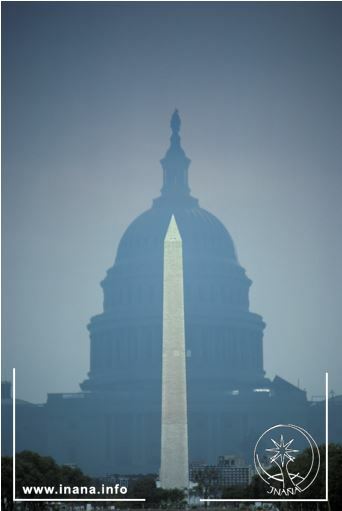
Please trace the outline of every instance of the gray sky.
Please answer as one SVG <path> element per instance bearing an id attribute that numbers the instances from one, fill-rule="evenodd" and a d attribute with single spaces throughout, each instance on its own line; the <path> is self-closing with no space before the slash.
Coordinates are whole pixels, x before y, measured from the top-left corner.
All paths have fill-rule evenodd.
<path id="1" fill-rule="evenodd" d="M 324 393 L 324 370 L 330 371 L 331 388 L 342 393 L 341 300 L 342 134 L 342 5 L 338 3 L 137 3 L 11 3 L 2 4 L 3 24 L 3 377 L 9 378 L 14 365 L 17 369 L 17 393 L 23 398 L 36 402 L 45 400 L 46 392 L 75 392 L 89 369 L 89 342 L 86 326 L 91 316 L 102 311 L 101 280 L 113 262 L 120 237 L 136 215 L 148 208 L 161 187 L 162 173 L 159 163 L 170 142 L 169 117 L 176 106 L 182 117 L 182 144 L 191 160 L 190 185 L 201 206 L 216 214 L 231 232 L 242 265 L 253 282 L 251 290 L 251 310 L 260 313 L 267 324 L 264 340 L 264 361 L 268 377 L 277 374 L 307 389 L 309 396 Z"/>

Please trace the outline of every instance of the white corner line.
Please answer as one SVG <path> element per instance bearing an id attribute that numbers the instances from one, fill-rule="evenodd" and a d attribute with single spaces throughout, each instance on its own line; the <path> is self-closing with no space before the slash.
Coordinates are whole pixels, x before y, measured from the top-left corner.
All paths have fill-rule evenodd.
<path id="1" fill-rule="evenodd" d="M 325 498 L 317 499 L 269 499 L 265 498 L 251 499 L 246 498 L 244 499 L 216 499 L 214 498 L 200 499 L 201 502 L 269 502 L 328 502 L 328 372 L 325 372 L 325 462 L 326 466 L 325 473 L 326 477 L 325 481 L 326 493 Z"/>
<path id="2" fill-rule="evenodd" d="M 16 405 L 15 407 L 16 401 L 16 377 L 15 368 L 13 368 L 12 373 L 12 445 L 13 453 L 12 451 L 13 468 L 12 466 L 13 474 L 13 503 L 16 499 L 15 497 L 16 493 L 15 491 L 16 471 L 16 437 L 15 433 L 16 429 L 15 427 L 16 423 Z"/>
<path id="3" fill-rule="evenodd" d="M 319 499 L 285 499 L 263 498 L 261 497 L 257 499 L 240 498 L 242 499 L 217 499 L 211 498 L 213 499 L 200 499 L 201 502 L 327 502 L 327 499 L 323 498 Z"/>
<path id="4" fill-rule="evenodd" d="M 325 453 L 325 474 L 326 478 L 325 482 L 326 490 L 326 501 L 328 501 L 328 448 L 328 403 L 329 399 L 328 392 L 328 372 L 326 372 L 325 375 L 325 428 L 325 442 L 326 446 Z"/>
<path id="5" fill-rule="evenodd" d="M 145 502 L 146 500 L 147 499 L 139 498 L 134 498 L 128 499 L 122 498 L 117 499 L 95 498 L 72 499 L 66 498 L 53 498 L 49 499 L 41 498 L 32 499 L 26 498 L 17 498 L 16 497 L 15 502 L 33 502 L 37 501 L 50 502 L 89 502 L 93 501 L 106 502 L 106 501 L 111 502 L 119 502 L 123 501 L 128 502 Z"/>
<path id="6" fill-rule="evenodd" d="M 17 369 L 13 368 L 12 373 L 12 422 L 12 447 L 13 451 L 12 454 L 13 466 L 12 464 L 13 472 L 13 502 L 33 502 L 37 501 L 50 502 L 62 502 L 66 501 L 73 502 L 79 502 L 81 501 L 86 502 L 97 501 L 106 502 L 104 501 L 111 502 L 125 501 L 128 502 L 144 502 L 147 500 L 144 498 L 123 498 L 119 499 L 97 498 L 77 499 L 63 498 L 53 498 L 49 499 L 38 498 L 34 499 L 24 498 L 16 498 L 16 488 L 15 484 L 16 480 L 16 414 L 16 370 Z"/>

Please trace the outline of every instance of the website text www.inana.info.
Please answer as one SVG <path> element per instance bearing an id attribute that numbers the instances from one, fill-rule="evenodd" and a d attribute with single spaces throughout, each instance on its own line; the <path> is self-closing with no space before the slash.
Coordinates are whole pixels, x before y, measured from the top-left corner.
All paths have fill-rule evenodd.
<path id="1" fill-rule="evenodd" d="M 41 495 L 70 496 L 102 496 L 106 497 L 114 495 L 126 495 L 128 490 L 127 487 L 117 484 L 113 486 L 107 486 L 102 484 L 97 487 L 93 486 L 66 486 L 61 484 L 57 486 L 22 486 L 22 491 L 25 496 L 30 495 L 30 496 Z"/>

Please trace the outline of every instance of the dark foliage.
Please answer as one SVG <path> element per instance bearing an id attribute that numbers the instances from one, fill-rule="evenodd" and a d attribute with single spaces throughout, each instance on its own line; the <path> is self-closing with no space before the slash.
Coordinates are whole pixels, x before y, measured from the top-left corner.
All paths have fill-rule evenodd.
<path id="1" fill-rule="evenodd" d="M 278 508 L 282 510 L 315 511 L 319 510 L 338 511 L 342 510 L 342 445 L 338 444 L 330 444 L 328 452 L 329 460 L 329 503 L 320 502 L 281 503 L 276 503 Z M 254 498 L 262 500 L 270 497 L 267 486 L 259 476 L 255 476 L 249 486 L 245 488 L 224 488 L 222 494 L 222 498 Z M 290 498 L 301 499 L 324 499 L 326 486 L 325 481 L 326 468 L 325 459 L 325 446 L 319 447 L 321 459 L 321 467 L 318 476 L 311 486 L 304 493 L 298 494 Z M 311 458 L 310 450 L 308 448 L 296 458 L 291 469 L 293 473 L 297 472 L 301 473 L 305 472 L 308 462 Z"/>
<path id="2" fill-rule="evenodd" d="M 16 498 L 29 498 L 29 496 L 23 494 L 22 486 L 58 486 L 60 483 L 64 486 L 78 487 L 95 485 L 95 482 L 90 478 L 84 475 L 80 469 L 64 465 L 60 466 L 50 457 L 44 457 L 30 451 L 24 451 L 16 455 Z M 12 494 L 13 462 L 12 457 L 2 457 L 2 509 L 7 510 L 13 510 L 13 505 Z M 32 509 L 44 507 L 45 503 L 35 502 L 31 502 L 28 506 Z M 45 492 L 40 495 L 31 495 L 31 498 L 37 498 L 52 497 Z M 71 498 L 76 498 L 81 497 L 80 495 L 72 495 Z"/>

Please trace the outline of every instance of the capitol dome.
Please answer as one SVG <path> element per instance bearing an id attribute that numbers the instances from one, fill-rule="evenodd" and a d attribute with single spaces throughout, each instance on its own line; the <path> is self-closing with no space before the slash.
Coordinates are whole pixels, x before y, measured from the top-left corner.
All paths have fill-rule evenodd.
<path id="1" fill-rule="evenodd" d="M 184 296 L 188 384 L 189 396 L 205 392 L 211 394 L 227 392 L 239 385 L 257 384 L 264 379 L 262 355 L 262 340 L 264 324 L 260 316 L 249 311 L 249 289 L 251 282 L 239 264 L 233 242 L 226 228 L 215 216 L 199 206 L 198 200 L 191 196 L 188 181 L 188 170 L 190 162 L 181 146 L 180 137 L 180 118 L 176 110 L 171 119 L 172 133 L 170 147 L 161 162 L 163 173 L 163 185 L 160 197 L 154 200 L 151 208 L 140 215 L 127 228 L 119 244 L 115 261 L 102 282 L 104 297 L 104 309 L 102 313 L 92 318 L 89 327 L 91 342 L 91 365 L 88 379 L 80 385 L 83 390 L 106 390 L 136 388 L 152 389 L 160 388 L 161 371 L 163 271 L 163 243 L 170 217 L 174 214 L 182 238 L 184 274 Z M 205 384 L 203 378 L 204 371 L 206 375 Z"/>
<path id="2" fill-rule="evenodd" d="M 222 223 L 212 214 L 190 201 L 189 205 L 184 204 L 179 208 L 166 204 L 155 205 L 133 221 L 126 230 L 120 242 L 116 258 L 116 264 L 131 263 L 142 258 L 158 257 L 162 248 L 166 230 L 172 214 L 174 214 L 183 240 L 185 254 L 190 257 L 192 253 L 197 257 L 207 258 L 212 260 L 214 264 L 221 260 L 230 263 L 238 263 L 233 242 L 228 232 Z"/>

